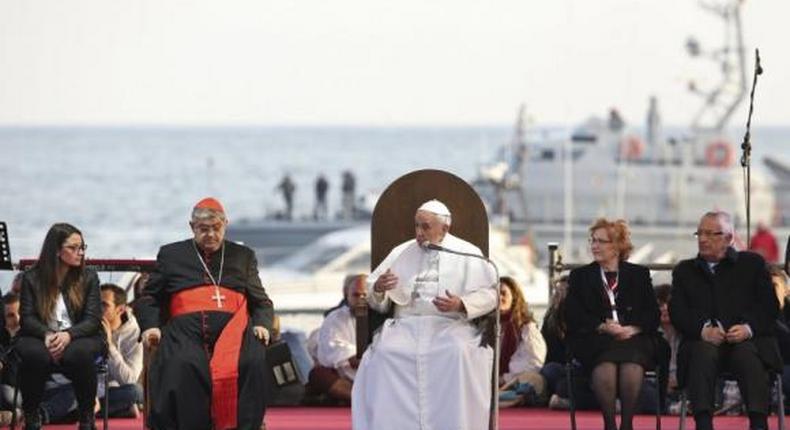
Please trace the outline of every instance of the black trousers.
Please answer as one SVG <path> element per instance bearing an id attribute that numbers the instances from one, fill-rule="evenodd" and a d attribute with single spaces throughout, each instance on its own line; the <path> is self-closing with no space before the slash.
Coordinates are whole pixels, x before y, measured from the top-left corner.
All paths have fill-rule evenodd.
<path id="1" fill-rule="evenodd" d="M 101 339 L 96 337 L 73 339 L 66 348 L 59 363 L 54 362 L 42 339 L 23 336 L 17 340 L 16 350 L 20 358 L 19 376 L 20 380 L 20 389 L 23 399 L 23 408 L 26 413 L 33 413 L 37 411 L 42 399 L 46 380 L 53 371 L 61 372 L 72 381 L 81 416 L 93 414 L 94 402 L 97 391 L 97 378 L 95 361 L 101 352 L 102 346 Z"/>
<path id="2" fill-rule="evenodd" d="M 737 344 L 724 344 L 717 346 L 705 341 L 689 341 L 690 352 L 688 356 L 690 361 L 687 367 L 687 391 L 695 413 L 712 413 L 714 409 L 714 404 L 716 381 L 718 374 L 723 371 L 731 372 L 736 378 L 748 412 L 753 413 L 769 414 L 769 374 L 758 354 L 757 346 L 752 341 L 747 341 Z"/>

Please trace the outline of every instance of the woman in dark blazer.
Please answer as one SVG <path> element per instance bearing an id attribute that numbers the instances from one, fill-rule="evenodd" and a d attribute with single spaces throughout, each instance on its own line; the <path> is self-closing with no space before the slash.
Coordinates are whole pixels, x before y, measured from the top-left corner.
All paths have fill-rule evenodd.
<path id="1" fill-rule="evenodd" d="M 103 342 L 99 331 L 102 314 L 98 274 L 84 267 L 85 246 L 81 232 L 70 224 L 60 223 L 52 226 L 46 235 L 38 261 L 23 277 L 20 303 L 21 325 L 16 349 L 21 359 L 19 371 L 26 430 L 41 429 L 41 417 L 39 411 L 45 384 L 53 365 L 57 364 L 65 375 L 71 380 L 79 406 L 79 430 L 95 429 L 94 418 L 94 400 L 96 396 L 97 383 L 95 360 L 102 350 Z"/>
<path id="2" fill-rule="evenodd" d="M 645 267 L 625 262 L 633 248 L 627 223 L 623 220 L 611 221 L 601 218 L 590 227 L 590 246 L 595 262 L 574 270 L 570 274 L 568 294 L 565 305 L 568 344 L 574 356 L 591 376 L 591 385 L 601 408 L 606 430 L 616 430 L 615 404 L 618 391 L 620 396 L 622 416 L 620 430 L 631 430 L 645 368 L 654 368 L 654 338 L 659 322 L 659 311 L 653 291 L 649 270 Z"/>

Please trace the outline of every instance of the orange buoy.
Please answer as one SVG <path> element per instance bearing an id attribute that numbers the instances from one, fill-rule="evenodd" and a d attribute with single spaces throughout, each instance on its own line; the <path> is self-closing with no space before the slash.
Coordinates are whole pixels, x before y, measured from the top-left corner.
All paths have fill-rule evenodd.
<path id="1" fill-rule="evenodd" d="M 645 145 L 641 138 L 637 136 L 633 135 L 629 135 L 624 138 L 621 143 L 620 152 L 621 158 L 629 160 L 635 160 L 641 158 L 644 152 Z"/>
<path id="2" fill-rule="evenodd" d="M 718 167 L 728 167 L 732 165 L 734 161 L 734 152 L 731 145 L 727 142 L 723 140 L 714 140 L 706 147 L 705 154 L 705 160 L 707 165 Z"/>

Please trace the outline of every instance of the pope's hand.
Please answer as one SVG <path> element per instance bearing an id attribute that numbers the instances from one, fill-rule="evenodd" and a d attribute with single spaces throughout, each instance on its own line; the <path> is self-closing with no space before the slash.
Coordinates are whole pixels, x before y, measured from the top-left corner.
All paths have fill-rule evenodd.
<path id="1" fill-rule="evenodd" d="M 143 345 L 147 348 L 158 345 L 161 338 L 161 332 L 159 328 L 151 328 L 146 330 L 142 333 L 142 337 Z"/>
<path id="2" fill-rule="evenodd" d="M 380 293 L 393 289 L 397 286 L 398 282 L 398 277 L 388 269 L 385 273 L 380 276 L 379 277 L 374 284 L 374 291 Z"/>
<path id="3" fill-rule="evenodd" d="M 261 326 L 254 326 L 253 328 L 253 332 L 256 338 L 261 341 L 264 345 L 268 345 L 270 340 L 270 336 L 269 332 L 265 327 Z"/>
<path id="4" fill-rule="evenodd" d="M 434 298 L 433 303 L 437 309 L 443 312 L 464 312 L 464 306 L 462 301 L 460 297 L 452 294 L 449 290 L 446 290 L 445 293 L 447 297 L 438 296 Z"/>

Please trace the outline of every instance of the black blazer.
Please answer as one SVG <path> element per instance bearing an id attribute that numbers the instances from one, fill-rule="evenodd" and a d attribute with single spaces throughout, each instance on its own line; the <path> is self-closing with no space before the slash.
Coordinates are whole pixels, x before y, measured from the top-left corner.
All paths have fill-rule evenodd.
<path id="1" fill-rule="evenodd" d="M 574 355 L 588 366 L 599 354 L 608 349 L 613 339 L 608 335 L 599 333 L 595 330 L 603 322 L 611 317 L 611 306 L 601 276 L 600 265 L 596 262 L 586 265 L 570 272 L 568 293 L 565 304 L 565 316 L 568 333 L 568 341 Z M 619 320 L 622 325 L 640 326 L 643 336 L 656 336 L 660 318 L 659 308 L 653 291 L 650 273 L 646 267 L 622 261 L 619 266 L 618 294 L 615 301 Z"/>
<path id="2" fill-rule="evenodd" d="M 673 269 L 672 292 L 669 307 L 671 322 L 683 336 L 679 354 L 679 364 L 685 356 L 685 342 L 701 339 L 701 331 L 705 323 L 712 319 L 718 320 L 726 330 L 733 325 L 745 323 L 751 327 L 760 356 L 769 367 L 781 369 L 781 361 L 774 336 L 776 320 L 779 315 L 778 301 L 774 292 L 764 258 L 755 253 L 749 252 L 738 252 L 729 247 L 725 258 L 717 265 L 715 273 L 711 273 L 706 262 L 699 257 L 682 261 Z"/>
<path id="3" fill-rule="evenodd" d="M 94 270 L 85 268 L 82 287 L 85 289 L 84 296 L 85 303 L 79 313 L 70 306 L 68 300 L 64 300 L 73 325 L 65 331 L 69 333 L 72 339 L 99 335 L 99 331 L 101 324 L 102 312 L 99 277 Z M 36 308 L 36 303 L 41 292 L 41 287 L 38 275 L 34 268 L 26 272 L 22 279 L 20 303 L 20 336 L 29 336 L 43 339 L 47 333 L 52 331 L 44 322 Z"/>

